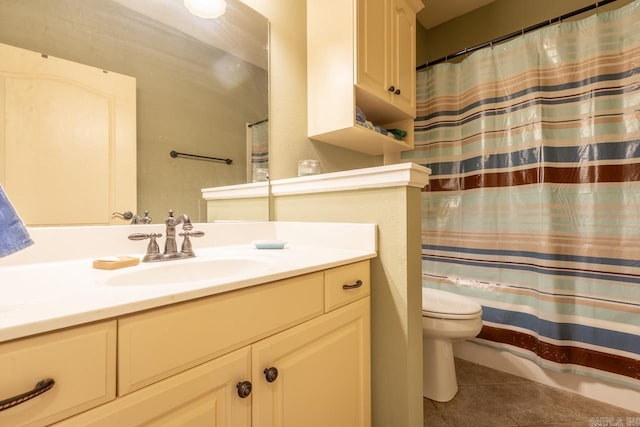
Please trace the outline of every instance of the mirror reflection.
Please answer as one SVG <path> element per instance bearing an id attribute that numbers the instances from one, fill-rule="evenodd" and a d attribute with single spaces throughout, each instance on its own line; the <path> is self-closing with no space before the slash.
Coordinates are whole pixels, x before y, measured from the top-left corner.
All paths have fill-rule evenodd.
<path id="1" fill-rule="evenodd" d="M 238 0 L 227 0 L 226 13 L 215 19 L 205 19 L 192 15 L 181 0 L 51 0 L 0 0 L 0 43 L 99 69 L 105 73 L 120 74 L 135 79 L 134 95 L 136 172 L 134 206 L 114 204 L 113 195 L 98 187 L 92 194 L 73 198 L 74 206 L 56 204 L 63 194 L 75 195 L 81 183 L 90 181 L 90 169 L 76 173 L 76 179 L 56 182 L 51 200 L 36 202 L 37 210 L 60 211 L 55 221 L 38 220 L 27 225 L 84 225 L 82 213 L 103 202 L 109 208 L 101 210 L 99 221 L 91 220 L 92 224 L 130 222 L 120 218 L 112 218 L 112 212 L 132 211 L 142 216 L 147 210 L 155 223 L 163 221 L 169 209 L 190 215 L 193 221 L 207 221 L 206 205 L 201 196 L 200 189 L 249 182 L 253 179 L 252 169 L 268 167 L 268 20 Z M 28 132 L 18 132 L 20 119 L 0 133 L 0 179 L 11 199 L 15 201 L 7 181 L 12 170 L 21 169 L 21 181 L 37 175 L 36 171 L 46 171 L 50 177 L 65 169 L 64 160 L 31 156 L 26 160 L 10 158 L 17 140 L 22 145 Z M 14 72 L 3 71 L 0 59 L 0 76 L 6 89 L 0 95 L 7 99 L 12 96 Z M 82 140 L 82 135 L 99 132 L 76 131 L 74 136 L 68 128 L 68 140 L 59 144 L 92 144 L 91 137 Z M 97 155 L 110 158 L 105 167 L 113 176 L 113 144 Z M 230 159 L 232 163 L 185 156 L 171 157 L 171 151 L 223 159 Z M 21 108 L 28 111 L 41 104 L 33 100 L 29 103 L 21 102 Z M 115 133 L 105 130 L 110 145 Z M 111 128 L 115 120 L 112 115 L 105 126 Z M 45 141 L 33 131 L 30 138 Z M 38 127 L 40 135 L 47 133 L 46 127 Z M 110 176 L 107 187 L 119 178 Z M 81 157 L 72 160 L 75 164 L 84 163 Z M 71 120 L 64 111 L 57 116 Z M 14 143 L 8 139 L 17 133 Z"/>

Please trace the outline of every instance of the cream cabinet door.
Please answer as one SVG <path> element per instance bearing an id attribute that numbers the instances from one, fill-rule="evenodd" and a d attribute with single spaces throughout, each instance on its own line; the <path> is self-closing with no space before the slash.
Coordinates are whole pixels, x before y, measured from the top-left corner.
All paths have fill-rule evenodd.
<path id="1" fill-rule="evenodd" d="M 251 427 L 251 394 L 243 398 L 238 395 L 238 384 L 249 380 L 251 371 L 251 347 L 246 347 L 120 398 L 115 401 L 59 423 L 56 427 L 183 427 Z"/>
<path id="2" fill-rule="evenodd" d="M 391 78 L 388 64 L 391 59 L 389 55 L 389 46 L 391 42 L 389 38 L 389 11 L 388 0 L 357 0 L 357 84 L 376 96 L 385 100 L 389 99 L 388 85 Z"/>
<path id="3" fill-rule="evenodd" d="M 415 92 L 416 80 L 415 50 L 416 52 L 415 42 L 416 20 L 415 13 L 405 0 L 393 0 L 391 11 L 391 17 L 392 21 L 391 30 L 391 59 L 389 63 L 391 67 L 391 80 L 395 86 L 396 90 L 393 94 L 392 101 L 396 106 L 414 117 L 416 113 L 416 97 Z"/>
<path id="4" fill-rule="evenodd" d="M 112 212 L 136 211 L 136 82 L 134 78 L 0 43 L 0 181 L 26 225 L 103 225 L 120 221 L 112 218 Z"/>
<path id="5" fill-rule="evenodd" d="M 366 297 L 353 303 L 252 345 L 253 370 L 252 374 L 253 390 L 253 427 L 370 427 L 370 313 L 369 308 L 370 298 Z M 267 373 L 272 375 L 271 382 L 267 381 Z M 274 380 L 275 372 L 272 368 L 278 369 Z"/>
<path id="6" fill-rule="evenodd" d="M 411 116 L 415 118 L 415 13 L 412 7 L 404 0 L 358 0 L 357 51 L 357 84 L 372 94 L 396 107 Z"/>

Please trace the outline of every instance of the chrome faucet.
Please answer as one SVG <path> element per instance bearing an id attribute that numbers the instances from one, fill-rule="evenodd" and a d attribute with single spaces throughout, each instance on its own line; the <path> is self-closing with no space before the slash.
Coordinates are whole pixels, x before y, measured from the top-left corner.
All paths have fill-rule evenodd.
<path id="1" fill-rule="evenodd" d="M 191 242 L 190 237 L 202 237 L 205 233 L 201 231 L 193 231 L 193 226 L 188 216 L 184 213 L 175 219 L 173 210 L 169 210 L 169 215 L 165 221 L 166 229 L 166 235 L 164 252 L 160 253 L 156 239 L 163 236 L 161 233 L 133 233 L 127 237 L 131 240 L 143 240 L 150 239 L 147 251 L 142 261 L 147 262 L 164 261 L 168 260 L 195 257 Z M 184 238 L 182 244 L 180 252 L 178 252 L 177 247 L 175 233 L 176 235 L 176 227 L 182 223 L 182 232 L 178 235 Z"/>

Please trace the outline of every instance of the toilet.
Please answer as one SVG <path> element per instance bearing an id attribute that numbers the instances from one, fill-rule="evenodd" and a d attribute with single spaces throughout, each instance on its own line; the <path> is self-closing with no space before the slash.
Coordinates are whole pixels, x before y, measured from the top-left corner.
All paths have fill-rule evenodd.
<path id="1" fill-rule="evenodd" d="M 482 328 L 482 309 L 480 305 L 471 299 L 457 294 L 423 287 L 422 292 L 423 363 L 423 396 L 441 402 L 448 402 L 456 395 L 458 388 L 455 371 L 452 341 L 468 339 L 476 336 Z"/>

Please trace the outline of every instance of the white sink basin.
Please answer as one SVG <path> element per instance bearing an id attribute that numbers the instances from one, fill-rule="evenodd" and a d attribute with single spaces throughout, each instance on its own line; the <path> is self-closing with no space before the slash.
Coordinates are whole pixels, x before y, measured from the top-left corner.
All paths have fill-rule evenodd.
<path id="1" fill-rule="evenodd" d="M 123 286 L 154 285 L 216 281 L 222 278 L 228 278 L 234 276 L 244 276 L 257 273 L 266 270 L 273 265 L 274 261 L 270 259 L 249 257 L 235 257 L 231 258 L 221 257 L 214 258 L 193 258 L 186 260 L 175 260 L 152 263 L 145 263 L 123 271 L 107 279 L 102 283 L 106 285 Z"/>

